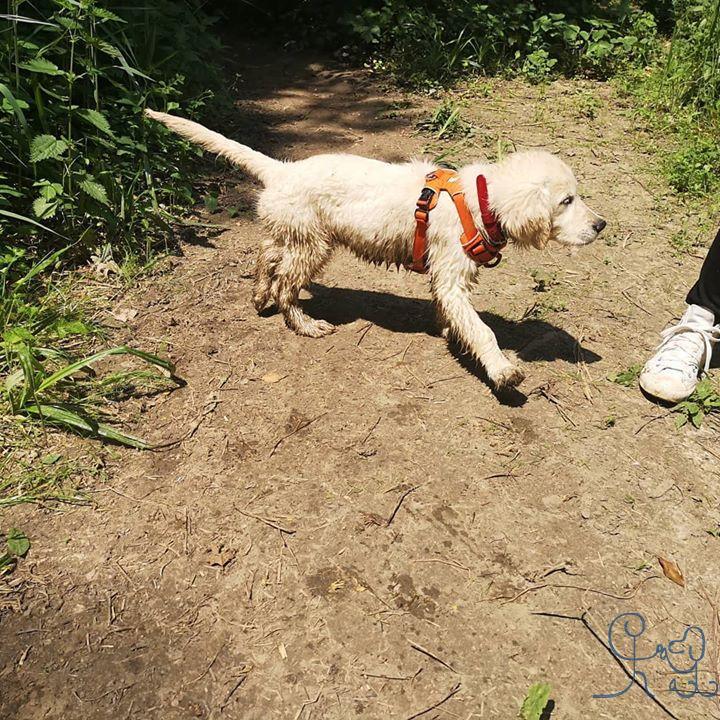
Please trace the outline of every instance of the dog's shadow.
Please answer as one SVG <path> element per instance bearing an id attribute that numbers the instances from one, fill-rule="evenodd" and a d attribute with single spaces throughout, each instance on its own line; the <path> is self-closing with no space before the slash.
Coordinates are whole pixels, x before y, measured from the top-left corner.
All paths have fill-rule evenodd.
<path id="1" fill-rule="evenodd" d="M 405 333 L 425 333 L 435 335 L 439 333 L 433 304 L 430 300 L 405 297 L 383 292 L 322 286 L 313 282 L 309 288 L 313 298 L 302 301 L 303 309 L 312 317 L 324 319 L 336 325 L 348 324 L 357 320 L 364 320 L 394 332 Z M 595 363 L 602 357 L 581 345 L 573 335 L 549 322 L 540 319 L 508 320 L 491 312 L 480 312 L 479 316 L 494 332 L 501 348 L 514 351 L 524 362 L 562 360 L 573 363 Z M 483 369 L 456 343 L 450 343 L 450 350 L 464 368 L 487 384 L 491 385 Z M 495 393 L 498 400 L 504 404 L 515 406 L 523 405 L 528 398 L 516 388 Z"/>

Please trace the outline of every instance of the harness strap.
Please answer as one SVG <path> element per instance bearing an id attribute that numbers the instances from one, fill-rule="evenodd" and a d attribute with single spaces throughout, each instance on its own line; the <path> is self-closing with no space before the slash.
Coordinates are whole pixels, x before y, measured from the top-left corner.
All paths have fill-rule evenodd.
<path id="1" fill-rule="evenodd" d="M 427 232 L 430 212 L 437 204 L 441 192 L 446 192 L 450 195 L 459 217 L 463 231 L 460 242 L 467 255 L 476 263 L 492 268 L 499 263 L 501 258 L 500 250 L 505 247 L 506 241 L 499 222 L 489 206 L 486 179 L 480 174 L 476 180 L 478 196 L 483 224 L 488 235 L 487 241 L 478 230 L 468 207 L 456 172 L 445 168 L 440 168 L 426 175 L 426 184 L 419 197 L 415 213 L 416 225 L 413 247 L 413 262 L 405 267 L 417 273 L 426 273 Z"/>

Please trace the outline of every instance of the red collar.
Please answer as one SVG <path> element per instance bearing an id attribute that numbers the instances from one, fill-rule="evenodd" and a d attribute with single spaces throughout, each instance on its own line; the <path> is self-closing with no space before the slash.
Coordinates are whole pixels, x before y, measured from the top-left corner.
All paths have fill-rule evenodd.
<path id="1" fill-rule="evenodd" d="M 508 243 L 499 220 L 490 207 L 489 202 L 487 183 L 486 179 L 484 175 L 478 175 L 476 179 L 476 183 L 478 198 L 482 220 L 490 243 L 499 249 L 501 249 Z"/>

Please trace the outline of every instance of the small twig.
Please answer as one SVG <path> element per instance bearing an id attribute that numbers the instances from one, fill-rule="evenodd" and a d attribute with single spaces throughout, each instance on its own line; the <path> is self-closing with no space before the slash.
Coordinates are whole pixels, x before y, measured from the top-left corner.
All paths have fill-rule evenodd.
<path id="1" fill-rule="evenodd" d="M 375 423 L 374 423 L 360 443 L 360 445 L 364 445 L 372 434 L 379 424 L 383 416 L 379 416 Z"/>
<path id="2" fill-rule="evenodd" d="M 227 694 L 223 702 L 219 708 L 219 712 L 222 713 L 236 692 L 245 681 L 247 677 L 249 670 L 242 673 Z"/>
<path id="3" fill-rule="evenodd" d="M 369 322 L 362 330 L 359 338 L 356 344 L 356 347 L 359 347 L 363 339 L 373 326 L 373 322 Z"/>
<path id="4" fill-rule="evenodd" d="M 272 457 L 284 441 L 296 434 L 327 414 L 327 411 L 326 411 L 317 416 L 301 423 L 293 430 L 280 438 L 275 444 L 270 452 L 269 457 Z"/>
<path id="5" fill-rule="evenodd" d="M 529 587 L 512 597 L 504 596 L 496 596 L 488 599 L 488 601 L 492 601 L 505 599 L 507 601 L 503 605 L 512 603 L 527 593 L 538 591 L 545 588 L 570 589 L 574 589 L 584 592 L 588 592 L 610 598 L 620 600 L 627 600 L 631 599 L 635 596 L 642 585 L 649 580 L 660 578 L 660 575 L 652 575 L 640 580 L 636 586 L 629 592 L 624 595 L 620 595 L 592 588 L 570 584 L 550 583 L 545 583 Z"/>
<path id="6" fill-rule="evenodd" d="M 670 410 L 665 413 L 660 415 L 654 416 L 640 426 L 634 433 L 634 435 L 638 435 L 642 430 L 653 422 L 665 418 L 673 412 Z"/>
<path id="7" fill-rule="evenodd" d="M 319 692 L 314 700 L 308 700 L 303 703 L 295 716 L 294 720 L 299 720 L 306 706 L 314 704 L 318 702 L 321 696 L 321 691 L 317 691 Z"/>
<path id="8" fill-rule="evenodd" d="M 421 666 L 413 675 L 409 676 L 393 676 L 381 674 L 368 673 L 366 672 L 360 673 L 363 677 L 383 679 L 389 680 L 400 681 L 414 680 L 420 673 L 422 670 Z"/>
<path id="9" fill-rule="evenodd" d="M 420 487 L 419 485 L 410 488 L 403 493 L 399 499 L 393 511 L 386 522 L 386 527 L 389 527 L 393 521 L 406 497 Z"/>
<path id="10" fill-rule="evenodd" d="M 457 683 L 446 696 L 439 701 L 428 707 L 408 717 L 406 720 L 414 720 L 419 717 L 437 708 L 446 702 L 461 690 L 461 683 Z"/>
<path id="11" fill-rule="evenodd" d="M 410 646 L 414 649 L 430 658 L 434 660 L 454 673 L 458 674 L 455 668 L 427 649 L 420 645 L 412 641 L 409 641 Z"/>
<path id="12" fill-rule="evenodd" d="M 652 317 L 652 313 L 645 308 L 636 301 L 630 296 L 626 290 L 621 291 L 621 293 L 626 300 L 639 309 L 648 315 Z"/>
<path id="13" fill-rule="evenodd" d="M 236 511 L 245 516 L 256 520 L 261 522 L 273 528 L 278 530 L 283 533 L 290 534 L 294 534 L 296 530 L 283 527 L 276 522 L 272 520 L 247 512 L 235 507 Z"/>

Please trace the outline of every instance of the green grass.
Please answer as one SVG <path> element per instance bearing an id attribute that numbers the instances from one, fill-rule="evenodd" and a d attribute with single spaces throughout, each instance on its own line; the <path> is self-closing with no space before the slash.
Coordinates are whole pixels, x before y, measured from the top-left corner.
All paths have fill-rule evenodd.
<path id="1" fill-rule="evenodd" d="M 87 475 L 87 468 L 82 467 L 78 461 L 63 458 L 59 453 L 49 453 L 30 459 L 27 447 L 23 452 L 25 459 L 14 462 L 6 461 L 3 467 L 4 472 L 0 484 L 0 510 L 24 503 L 45 505 L 54 504 L 85 504 L 89 501 L 82 491 L 81 479 Z"/>

